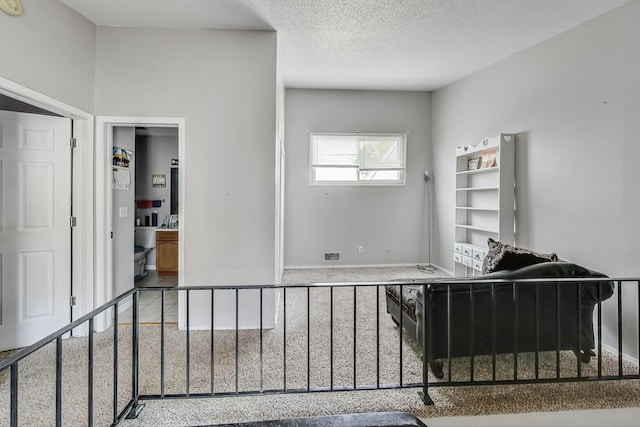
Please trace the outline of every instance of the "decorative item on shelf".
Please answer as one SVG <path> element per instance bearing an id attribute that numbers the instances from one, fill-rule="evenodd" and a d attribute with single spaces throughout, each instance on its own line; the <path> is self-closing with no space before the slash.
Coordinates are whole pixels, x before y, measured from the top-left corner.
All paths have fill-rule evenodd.
<path id="1" fill-rule="evenodd" d="M 153 188 L 166 188 L 166 175 L 162 174 L 153 174 L 152 177 L 152 184 Z"/>
<path id="2" fill-rule="evenodd" d="M 470 170 L 477 170 L 480 164 L 480 156 L 471 156 L 468 158 L 467 165 L 467 169 Z"/>
<path id="3" fill-rule="evenodd" d="M 486 150 L 482 152 L 482 161 L 480 167 L 480 169 L 484 169 L 492 167 L 497 166 L 496 161 L 496 149 L 489 149 L 491 150 Z"/>

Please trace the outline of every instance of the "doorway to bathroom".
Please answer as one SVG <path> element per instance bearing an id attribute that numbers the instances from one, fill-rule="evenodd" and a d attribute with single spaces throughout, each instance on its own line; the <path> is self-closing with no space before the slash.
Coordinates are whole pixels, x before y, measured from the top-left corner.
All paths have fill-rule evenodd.
<path id="1" fill-rule="evenodd" d="M 179 218 L 178 209 L 179 192 L 177 183 L 179 168 L 178 139 L 176 127 L 156 127 L 135 127 L 135 213 L 135 241 L 136 259 L 134 280 L 137 286 L 170 285 L 177 285 L 178 261 L 178 250 L 177 246 Z"/>
<path id="2" fill-rule="evenodd" d="M 174 286 L 182 283 L 183 223 L 183 202 L 184 192 L 182 188 L 184 169 L 179 167 L 184 158 L 184 119 L 97 117 L 97 166 L 104 169 L 97 171 L 97 186 L 103 193 L 96 196 L 105 199 L 105 209 L 97 214 L 97 230 L 104 230 L 104 235 L 97 235 L 98 260 L 105 260 L 97 266 L 97 277 L 104 277 L 102 296 L 106 301 L 136 286 Z M 173 252 L 172 260 L 175 265 L 172 272 L 163 271 L 162 254 L 166 255 L 168 246 Z M 106 319 L 99 329 L 109 326 L 110 321 Z M 121 313 L 128 309 L 126 304 L 118 308 Z M 179 177 L 177 182 L 172 182 L 171 175 Z M 172 185 L 175 200 L 172 204 Z"/>

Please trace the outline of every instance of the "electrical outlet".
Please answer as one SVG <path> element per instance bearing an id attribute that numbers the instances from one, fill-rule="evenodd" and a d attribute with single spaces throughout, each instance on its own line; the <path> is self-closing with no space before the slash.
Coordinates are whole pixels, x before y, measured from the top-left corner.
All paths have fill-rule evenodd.
<path id="1" fill-rule="evenodd" d="M 359 246 L 358 248 L 358 252 L 361 254 L 364 253 L 364 248 L 363 246 Z"/>

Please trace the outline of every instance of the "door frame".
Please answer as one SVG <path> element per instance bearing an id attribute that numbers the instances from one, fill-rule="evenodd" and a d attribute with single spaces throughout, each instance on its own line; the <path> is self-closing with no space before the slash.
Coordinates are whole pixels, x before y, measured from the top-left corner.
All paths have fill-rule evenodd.
<path id="1" fill-rule="evenodd" d="M 69 294 L 76 297 L 76 305 L 71 307 L 71 321 L 75 320 L 94 309 L 94 285 L 95 281 L 94 272 L 94 190 L 93 186 L 94 178 L 93 162 L 94 146 L 94 115 L 7 79 L 0 77 L 0 93 L 26 103 L 55 113 L 72 121 L 72 135 L 77 141 L 77 146 L 74 152 L 73 173 L 74 180 L 72 184 L 73 197 L 72 216 L 77 217 L 77 224 L 72 233 L 72 247 L 73 259 L 71 263 L 71 273 L 72 287 Z M 86 335 L 88 330 L 87 323 L 73 330 L 73 335 Z"/>
<path id="2" fill-rule="evenodd" d="M 113 299 L 113 280 L 112 275 L 113 257 L 112 240 L 110 236 L 112 225 L 112 167 L 113 128 L 121 126 L 129 127 L 177 127 L 178 131 L 179 183 L 179 218 L 178 229 L 179 233 L 178 248 L 179 253 L 178 274 L 178 285 L 182 286 L 184 282 L 184 242 L 185 182 L 185 118 L 157 117 L 96 116 L 96 156 L 95 171 L 96 183 L 95 190 L 96 210 L 95 214 L 96 228 L 96 244 L 95 248 L 96 264 L 96 291 L 94 300 L 97 307 Z M 102 331 L 108 328 L 112 322 L 112 317 L 109 312 L 97 319 L 96 326 L 96 331 Z"/>

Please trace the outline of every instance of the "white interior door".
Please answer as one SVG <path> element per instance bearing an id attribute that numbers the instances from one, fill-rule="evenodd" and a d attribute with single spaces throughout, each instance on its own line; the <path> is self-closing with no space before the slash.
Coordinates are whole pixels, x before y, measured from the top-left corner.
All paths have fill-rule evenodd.
<path id="1" fill-rule="evenodd" d="M 71 120 L 67 118 L 4 111 L 0 111 L 0 351 L 28 346 L 70 322 L 71 268 L 71 238 L 70 223 L 71 201 Z"/>

